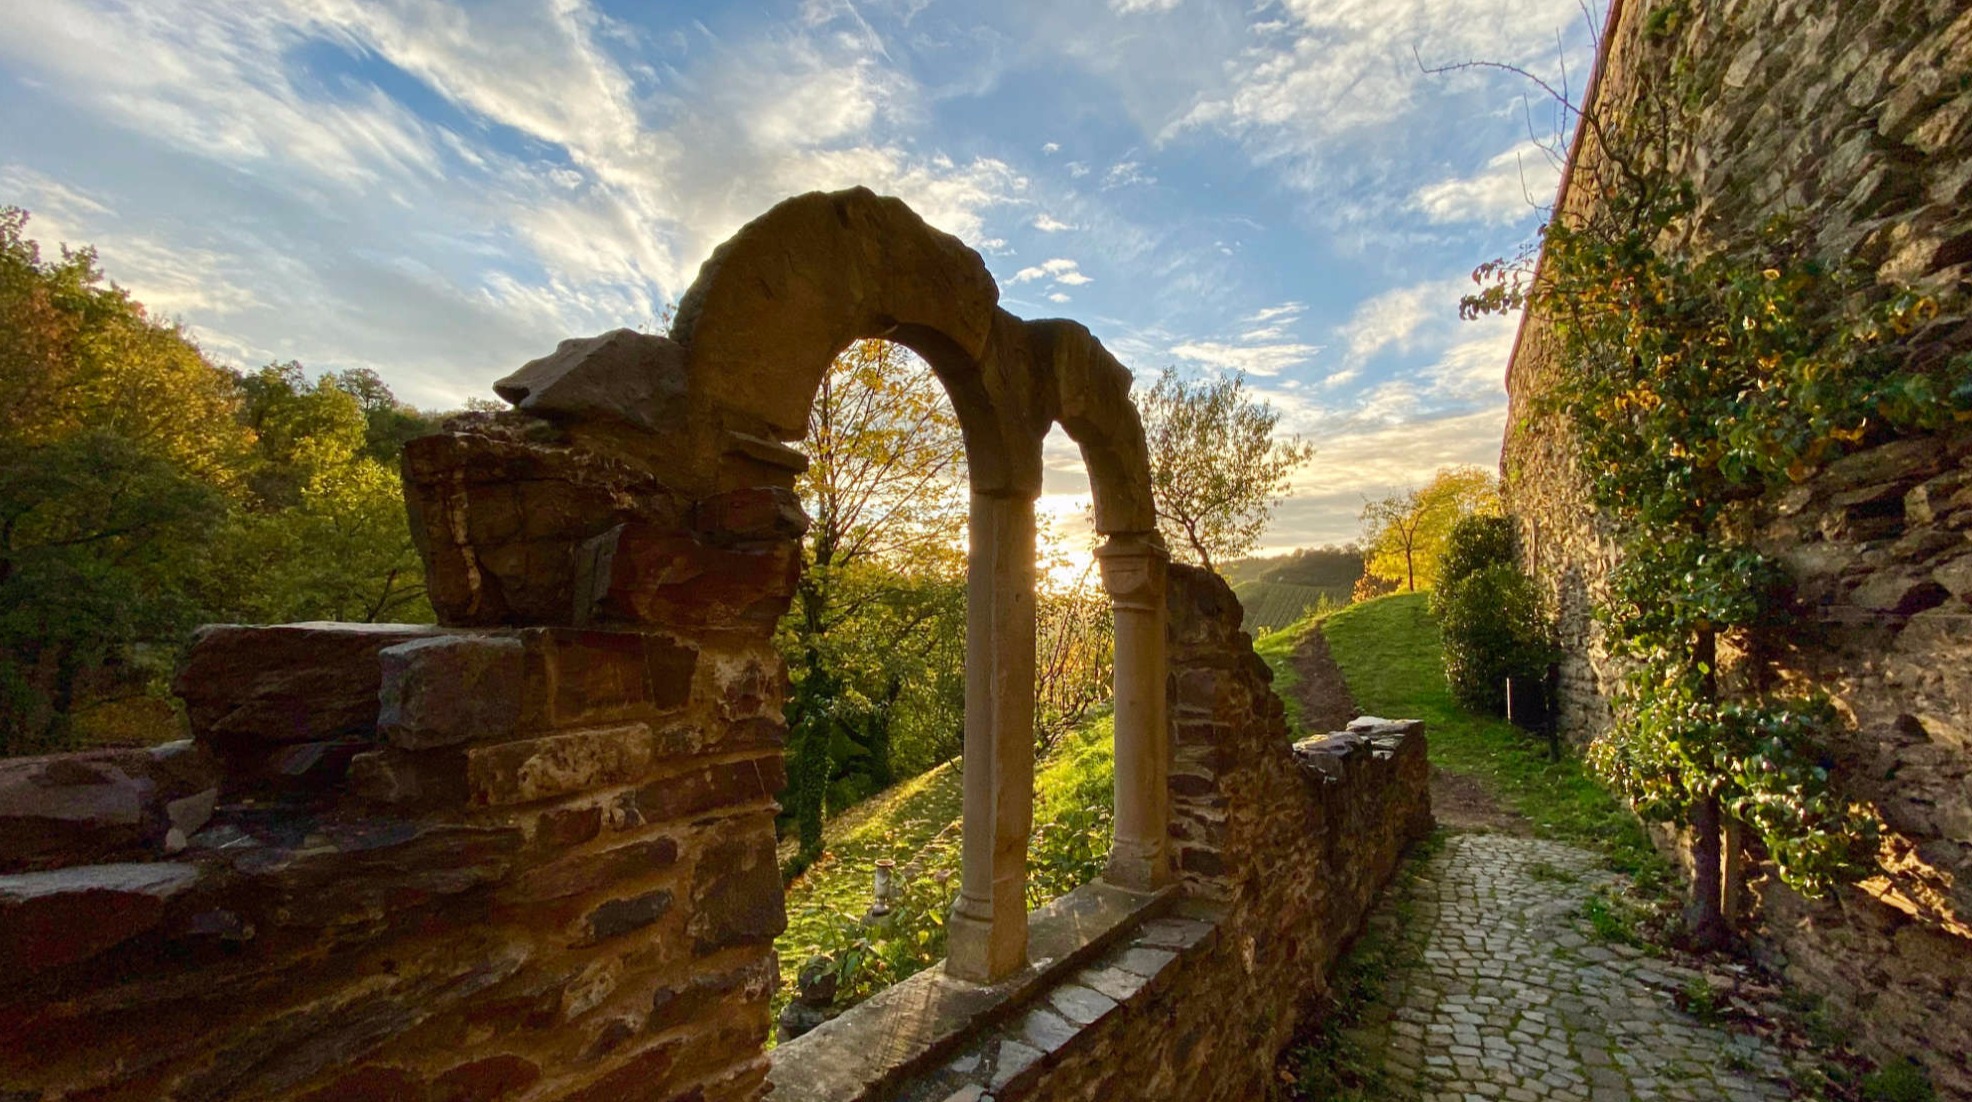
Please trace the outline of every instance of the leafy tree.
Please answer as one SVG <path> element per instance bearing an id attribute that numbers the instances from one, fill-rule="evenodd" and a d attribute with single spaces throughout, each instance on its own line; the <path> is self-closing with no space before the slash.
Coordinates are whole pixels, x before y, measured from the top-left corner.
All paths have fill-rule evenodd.
<path id="1" fill-rule="evenodd" d="M 1447 538 L 1458 521 L 1466 516 L 1498 514 L 1500 507 L 1496 482 L 1491 474 L 1473 465 L 1441 468 L 1424 488 L 1408 490 L 1366 503 L 1362 514 L 1365 536 L 1364 573 L 1393 588 L 1400 586 L 1408 593 L 1435 585 Z"/>
<path id="2" fill-rule="evenodd" d="M 1279 412 L 1246 392 L 1243 373 L 1189 384 L 1167 368 L 1152 388 L 1138 397 L 1148 443 L 1153 494 L 1160 528 L 1177 557 L 1215 569 L 1215 562 L 1243 556 L 1257 545 L 1294 472 L 1314 455 L 1314 447 L 1296 438 L 1276 439 Z"/>
<path id="3" fill-rule="evenodd" d="M 812 521 L 805 543 L 803 579 L 781 636 L 794 684 L 789 703 L 790 789 L 786 803 L 807 855 L 818 851 L 823 814 L 891 783 L 900 757 L 921 770 L 958 749 L 963 731 L 964 532 L 963 446 L 957 419 L 929 367 L 895 344 L 865 340 L 844 351 L 824 378 L 809 415 L 810 467 L 797 485 Z"/>

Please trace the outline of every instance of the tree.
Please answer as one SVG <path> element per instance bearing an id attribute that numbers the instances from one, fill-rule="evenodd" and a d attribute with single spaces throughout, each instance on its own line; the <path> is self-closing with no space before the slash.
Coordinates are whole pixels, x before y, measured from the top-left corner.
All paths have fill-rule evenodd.
<path id="1" fill-rule="evenodd" d="M 1215 570 L 1215 563 L 1245 554 L 1256 547 L 1295 470 L 1312 458 L 1314 447 L 1295 438 L 1276 439 L 1279 412 L 1246 392 L 1243 373 L 1189 384 L 1167 368 L 1152 388 L 1138 399 L 1148 444 L 1152 486 L 1159 526 L 1176 555 Z"/>
<path id="2" fill-rule="evenodd" d="M 921 769 L 958 750 L 963 727 L 964 533 L 964 452 L 958 421 L 929 367 L 900 347 L 880 340 L 854 344 L 832 363 L 811 406 L 808 439 L 811 465 L 796 486 L 813 520 L 804 545 L 804 571 L 794 607 L 780 632 L 794 687 L 789 699 L 790 789 L 786 803 L 807 855 L 819 850 L 822 815 L 891 783 L 900 760 Z"/>
<path id="3" fill-rule="evenodd" d="M 1422 489 L 1408 490 L 1366 503 L 1362 515 L 1365 533 L 1365 575 L 1410 592 L 1434 586 L 1449 533 L 1460 519 L 1469 516 L 1499 514 L 1500 506 L 1496 482 L 1491 474 L 1473 465 L 1441 468 Z"/>

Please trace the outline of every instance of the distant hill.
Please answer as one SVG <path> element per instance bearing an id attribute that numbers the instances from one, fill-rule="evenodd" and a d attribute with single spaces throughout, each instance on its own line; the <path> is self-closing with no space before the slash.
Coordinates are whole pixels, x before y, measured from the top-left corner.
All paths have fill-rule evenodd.
<path id="1" fill-rule="evenodd" d="M 1323 547 L 1289 552 L 1282 555 L 1241 559 L 1222 564 L 1220 572 L 1231 584 L 1245 611 L 1243 626 L 1248 632 L 1279 629 L 1299 619 L 1308 607 L 1317 603 L 1325 594 L 1335 604 L 1346 604 L 1363 569 L 1362 553 L 1354 548 Z"/>

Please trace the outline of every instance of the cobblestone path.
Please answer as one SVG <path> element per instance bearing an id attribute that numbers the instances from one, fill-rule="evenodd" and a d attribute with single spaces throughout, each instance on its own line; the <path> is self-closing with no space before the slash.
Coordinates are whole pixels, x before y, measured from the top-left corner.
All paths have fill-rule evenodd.
<path id="1" fill-rule="evenodd" d="M 1373 1054 L 1381 1051 L 1392 1098 L 1436 1102 L 1659 1099 L 1754 1102 L 1790 1098 L 1784 1063 L 1758 1040 L 1702 1023 L 1679 1009 L 1673 997 L 1696 973 L 1630 948 L 1598 941 L 1581 908 L 1599 886 L 1617 882 L 1595 854 L 1563 844 L 1502 834 L 1453 834 L 1412 880 L 1389 893 L 1370 922 L 1381 937 L 1394 938 L 1393 969 L 1356 1038 Z"/>

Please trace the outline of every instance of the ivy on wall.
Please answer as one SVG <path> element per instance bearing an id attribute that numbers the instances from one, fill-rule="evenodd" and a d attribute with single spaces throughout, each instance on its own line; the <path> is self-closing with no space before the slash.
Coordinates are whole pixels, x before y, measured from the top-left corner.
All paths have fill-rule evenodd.
<path id="1" fill-rule="evenodd" d="M 1667 74 L 1640 89 L 1618 117 L 1584 116 L 1571 186 L 1579 202 L 1545 226 L 1538 251 L 1482 265 L 1461 308 L 1466 317 L 1526 308 L 1545 323 L 1552 363 L 1535 410 L 1571 435 L 1577 464 L 1620 554 L 1608 592 L 1595 611 L 1629 673 L 1613 698 L 1614 724 L 1590 746 L 1590 763 L 1645 816 L 1688 823 L 1695 834 L 1694 931 L 1703 940 L 1718 935 L 1719 818 L 1729 816 L 1756 834 L 1780 879 L 1811 895 L 1863 874 L 1873 850 L 1873 817 L 1834 789 L 1820 745 L 1837 717 L 1825 700 L 1776 693 L 1761 669 L 1748 669 L 1744 689 L 1721 691 L 1720 643 L 1750 657 L 1791 624 L 1787 575 L 1733 530 L 1734 504 L 1763 496 L 1855 448 L 1972 419 L 1972 355 L 1925 357 L 1919 335 L 1940 313 L 1940 300 L 1917 289 L 1882 286 L 1870 270 L 1811 254 L 1805 225 L 1783 215 L 1756 226 L 1721 225 L 1701 214 L 1697 189 L 1677 167 L 1688 162 L 1697 79 L 1673 62 L 1637 68 Z M 1662 47 L 1678 21 L 1653 17 L 1646 25 L 1645 48 Z"/>

